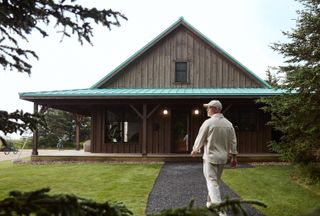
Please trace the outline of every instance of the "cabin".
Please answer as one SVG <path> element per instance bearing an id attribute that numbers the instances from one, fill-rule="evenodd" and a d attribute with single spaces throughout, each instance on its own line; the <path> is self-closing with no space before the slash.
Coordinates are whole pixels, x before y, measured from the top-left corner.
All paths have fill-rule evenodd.
<path id="1" fill-rule="evenodd" d="M 143 157 L 152 157 L 152 155 L 189 155 L 201 124 L 207 118 L 205 109 L 202 105 L 213 99 L 219 99 L 223 105 L 223 113 L 234 125 L 236 132 L 238 144 L 238 150 L 240 154 L 266 154 L 271 153 L 267 143 L 272 139 L 272 128 L 266 125 L 270 116 L 259 109 L 262 105 L 255 102 L 260 97 L 279 95 L 280 93 L 259 77 L 187 22 L 184 18 L 180 18 L 154 39 L 91 87 L 86 89 L 51 91 L 29 92 L 20 93 L 20 98 L 34 103 L 35 112 L 39 112 L 39 106 L 58 109 L 74 113 L 78 115 L 90 116 L 92 123 L 90 152 L 94 153 L 129 154 L 137 154 Z M 35 134 L 33 154 L 37 154 L 37 134 Z"/>

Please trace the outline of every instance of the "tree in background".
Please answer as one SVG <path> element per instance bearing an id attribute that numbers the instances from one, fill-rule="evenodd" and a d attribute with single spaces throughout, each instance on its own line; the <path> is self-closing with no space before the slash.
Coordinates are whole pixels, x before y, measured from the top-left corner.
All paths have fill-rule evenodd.
<path id="1" fill-rule="evenodd" d="M 266 79 L 265 81 L 273 87 L 275 88 L 279 86 L 279 84 L 281 81 L 281 77 L 279 77 L 279 73 L 280 73 L 278 68 L 276 67 L 271 67 L 269 66 L 266 72 Z"/>
<path id="2" fill-rule="evenodd" d="M 295 29 L 290 32 L 283 32 L 284 35 L 288 37 L 289 42 L 285 43 L 277 43 L 273 44 L 272 48 L 283 55 L 286 59 L 286 66 L 279 67 L 285 78 L 282 83 L 279 84 L 278 88 L 285 90 L 285 94 L 275 97 L 263 99 L 259 101 L 266 103 L 264 110 L 271 113 L 271 125 L 282 134 L 281 141 L 272 143 L 273 149 L 281 154 L 287 160 L 301 164 L 308 164 L 320 161 L 320 65 L 320 0 L 298 0 L 303 4 L 303 9 L 299 11 Z M 319 162 L 317 168 L 313 169 L 315 174 L 320 174 Z"/>
<path id="3" fill-rule="evenodd" d="M 75 147 L 75 124 L 76 124 L 74 115 L 70 113 L 54 109 L 48 109 L 44 115 L 47 126 L 46 128 L 41 128 L 39 131 L 40 138 L 39 141 L 39 148 L 56 148 L 59 139 L 66 137 L 65 146 L 70 147 Z M 90 139 L 90 117 L 81 117 L 80 124 L 80 142 Z"/>
<path id="4" fill-rule="evenodd" d="M 31 50 L 25 49 L 20 46 L 21 42 L 28 42 L 28 37 L 34 32 L 38 32 L 44 37 L 49 36 L 47 30 L 50 24 L 54 24 L 54 28 L 57 29 L 57 33 L 61 34 L 61 40 L 65 37 L 71 37 L 71 35 L 76 35 L 81 45 L 85 41 L 91 44 L 91 39 L 93 36 L 94 24 L 105 26 L 111 30 L 111 26 L 120 26 L 119 18 L 128 19 L 123 15 L 116 11 L 110 10 L 99 10 L 95 8 L 87 8 L 80 5 L 76 4 L 76 0 L 51 0 L 47 1 L 39 0 L 26 0 L 20 1 L 4 0 L 0 2 L 0 63 L 6 71 L 7 69 L 30 74 L 32 66 L 29 62 L 30 57 L 38 59 L 37 54 Z M 22 133 L 28 129 L 34 130 L 37 124 L 42 122 L 42 117 L 37 114 L 35 115 L 18 111 L 11 113 L 0 110 L 0 130 L 5 134 L 18 132 Z"/>

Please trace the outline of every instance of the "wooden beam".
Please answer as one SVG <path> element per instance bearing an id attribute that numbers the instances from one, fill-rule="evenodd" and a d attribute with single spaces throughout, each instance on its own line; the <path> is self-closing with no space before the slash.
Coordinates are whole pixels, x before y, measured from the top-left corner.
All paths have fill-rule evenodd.
<path id="1" fill-rule="evenodd" d="M 76 131 L 76 138 L 75 136 L 76 140 L 76 150 L 79 151 L 80 149 L 80 116 L 77 114 L 75 114 Z"/>
<path id="2" fill-rule="evenodd" d="M 233 104 L 229 104 L 223 111 L 222 113 L 224 114 L 225 113 L 233 106 Z"/>
<path id="3" fill-rule="evenodd" d="M 149 119 L 154 112 L 161 106 L 159 104 L 157 105 L 151 110 L 147 116 L 147 119 Z"/>
<path id="4" fill-rule="evenodd" d="M 134 110 L 141 119 L 143 119 L 143 114 L 140 113 L 134 106 L 130 104 L 129 106 Z"/>
<path id="5" fill-rule="evenodd" d="M 142 117 L 143 122 L 142 129 L 142 155 L 146 155 L 147 153 L 147 104 L 143 104 L 143 112 L 142 116 L 143 118 Z"/>
<path id="6" fill-rule="evenodd" d="M 33 130 L 33 136 L 32 151 L 32 155 L 38 155 L 38 143 L 39 139 L 38 132 L 38 127 L 37 130 L 36 128 L 34 132 Z M 36 103 L 34 103 L 34 114 L 38 113 L 38 109 L 39 105 Z"/>

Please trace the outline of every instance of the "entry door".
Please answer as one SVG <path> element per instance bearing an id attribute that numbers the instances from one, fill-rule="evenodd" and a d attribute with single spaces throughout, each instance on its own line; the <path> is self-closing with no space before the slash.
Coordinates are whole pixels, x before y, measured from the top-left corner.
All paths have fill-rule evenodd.
<path id="1" fill-rule="evenodd" d="M 171 129 L 172 129 L 171 133 L 172 139 L 172 152 L 175 153 L 189 153 L 190 151 L 189 138 L 190 137 L 189 132 L 190 116 L 188 111 L 172 110 Z"/>

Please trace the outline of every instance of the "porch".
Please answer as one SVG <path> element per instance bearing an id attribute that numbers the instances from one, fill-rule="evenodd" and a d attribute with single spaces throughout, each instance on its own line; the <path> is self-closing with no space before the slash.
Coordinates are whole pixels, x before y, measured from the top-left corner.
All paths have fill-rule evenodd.
<path id="1" fill-rule="evenodd" d="M 138 154 L 126 153 L 96 153 L 86 152 L 82 150 L 65 150 L 61 151 L 55 150 L 39 150 L 39 155 L 31 155 L 31 160 L 36 162 L 57 161 L 83 161 L 106 162 L 163 162 L 167 161 L 176 162 L 202 162 L 202 155 L 198 155 L 194 158 L 189 155 L 191 154 L 149 154 L 145 155 L 137 153 Z M 271 153 L 264 153 L 262 154 L 239 154 L 237 158 L 238 158 L 238 162 L 276 162 L 280 161 L 280 155 Z"/>

